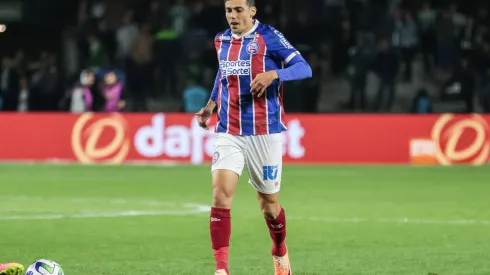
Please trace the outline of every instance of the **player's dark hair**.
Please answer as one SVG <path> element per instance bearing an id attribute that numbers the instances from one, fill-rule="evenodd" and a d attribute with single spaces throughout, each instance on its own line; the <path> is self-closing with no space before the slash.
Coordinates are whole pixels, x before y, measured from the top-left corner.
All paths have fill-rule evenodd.
<path id="1" fill-rule="evenodd" d="M 255 0 L 246 0 L 247 4 L 247 6 L 251 7 L 254 6 L 255 6 Z M 224 1 L 225 3 L 229 1 L 231 0 L 226 0 Z"/>

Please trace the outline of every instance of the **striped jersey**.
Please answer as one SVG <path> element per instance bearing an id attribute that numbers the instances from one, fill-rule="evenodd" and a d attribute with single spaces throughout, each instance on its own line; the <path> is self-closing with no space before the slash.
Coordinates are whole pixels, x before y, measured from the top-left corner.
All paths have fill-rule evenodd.
<path id="1" fill-rule="evenodd" d="M 237 135 L 258 135 L 279 133 L 286 130 L 284 119 L 283 94 L 283 84 L 277 79 L 269 86 L 263 96 L 258 98 L 251 95 L 251 83 L 258 74 L 272 70 L 282 69 L 299 53 L 288 41 L 283 34 L 272 27 L 255 20 L 254 27 L 244 35 L 238 36 L 232 33 L 230 29 L 218 34 L 214 41 L 219 63 L 219 68 L 211 99 L 217 102 L 218 109 L 217 113 L 218 121 L 215 132 Z"/>

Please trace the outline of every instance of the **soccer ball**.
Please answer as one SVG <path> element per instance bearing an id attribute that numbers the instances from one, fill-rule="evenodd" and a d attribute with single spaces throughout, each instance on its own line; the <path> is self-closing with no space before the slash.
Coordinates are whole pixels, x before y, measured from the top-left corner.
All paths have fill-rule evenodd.
<path id="1" fill-rule="evenodd" d="M 64 275 L 63 269 L 61 267 L 58 263 L 45 259 L 41 259 L 32 263 L 28 268 L 26 272 L 26 275 Z"/>

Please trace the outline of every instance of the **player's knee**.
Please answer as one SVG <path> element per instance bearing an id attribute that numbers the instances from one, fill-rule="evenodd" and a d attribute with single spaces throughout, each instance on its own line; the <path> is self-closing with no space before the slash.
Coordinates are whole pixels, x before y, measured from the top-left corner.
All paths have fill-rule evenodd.
<path id="1" fill-rule="evenodd" d="M 212 205 L 213 207 L 224 208 L 231 208 L 232 201 L 233 197 L 233 194 L 224 190 L 220 188 L 214 188 L 213 191 L 213 198 Z"/>
<path id="2" fill-rule="evenodd" d="M 278 201 L 278 194 L 263 194 L 259 193 L 259 202 L 261 210 L 264 216 L 269 219 L 275 219 L 279 214 L 281 210 L 281 207 Z"/>
<path id="3" fill-rule="evenodd" d="M 273 204 L 269 204 L 262 206 L 262 212 L 265 217 L 272 220 L 276 218 L 279 214 L 281 209 L 281 207 L 278 202 Z"/>
<path id="4" fill-rule="evenodd" d="M 237 184 L 238 180 L 238 175 L 231 171 L 223 170 L 213 172 L 213 195 L 212 206 L 222 208 L 231 208 L 231 204 Z"/>

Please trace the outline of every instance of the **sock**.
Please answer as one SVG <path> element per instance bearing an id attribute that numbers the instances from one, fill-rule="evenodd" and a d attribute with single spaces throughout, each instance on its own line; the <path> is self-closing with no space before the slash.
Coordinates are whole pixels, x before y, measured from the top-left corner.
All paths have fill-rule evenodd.
<path id="1" fill-rule="evenodd" d="M 281 257 L 285 255 L 287 251 L 286 250 L 285 240 L 286 236 L 286 221 L 285 212 L 282 207 L 279 215 L 273 220 L 266 218 L 265 219 L 268 226 L 273 243 L 272 250 L 272 255 Z"/>
<path id="2" fill-rule="evenodd" d="M 211 207 L 210 224 L 210 230 L 212 245 L 213 250 L 216 263 L 216 270 L 223 269 L 229 274 L 228 265 L 228 252 L 229 244 L 231 233 L 231 222 L 230 209 L 218 208 Z"/>

